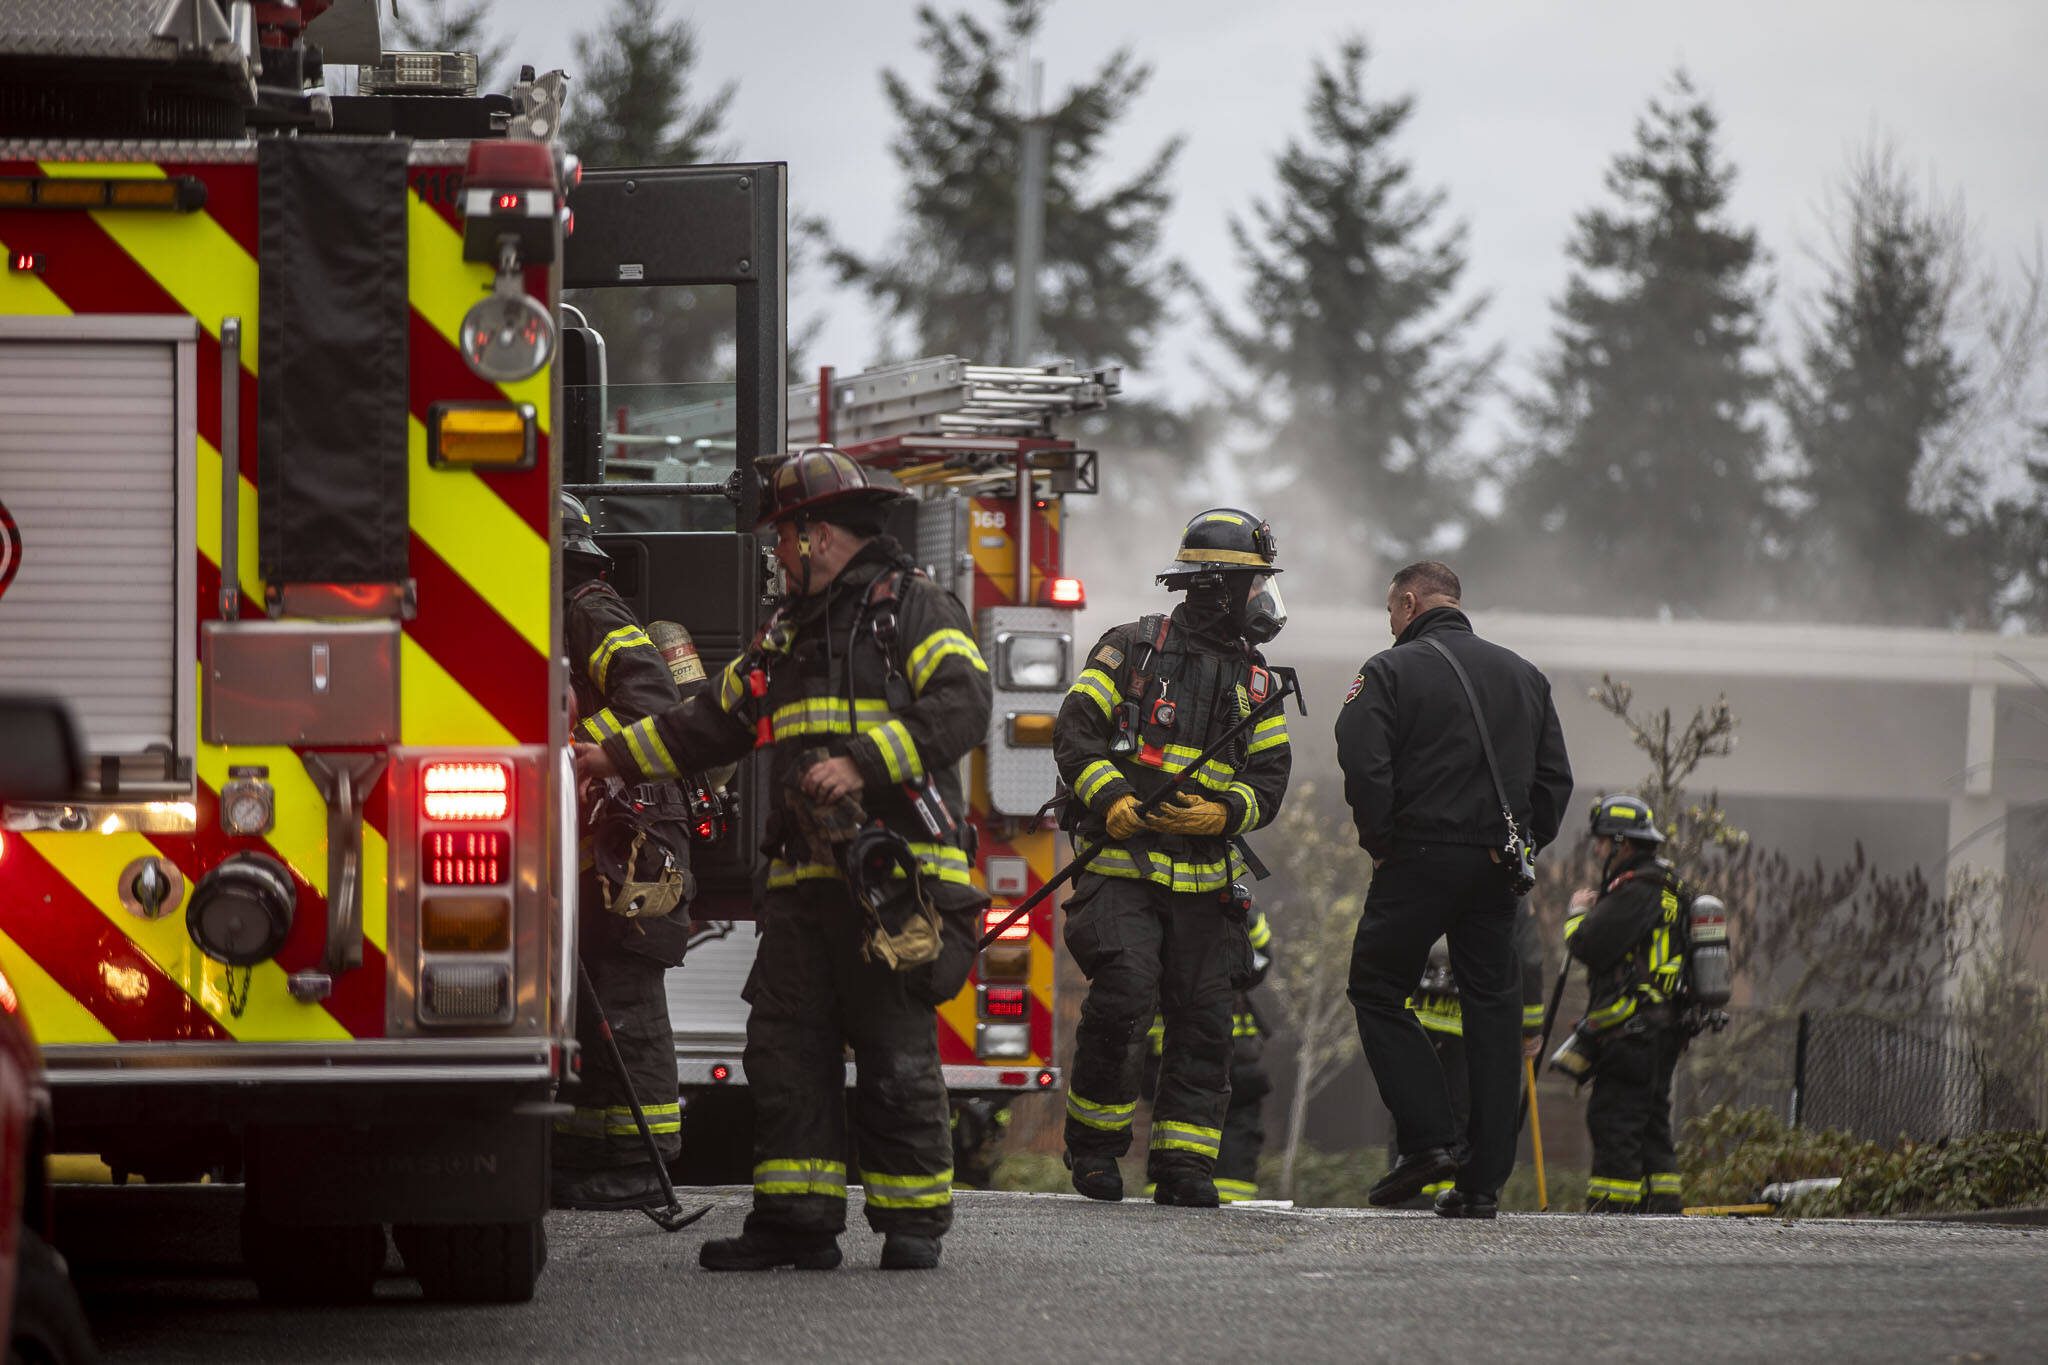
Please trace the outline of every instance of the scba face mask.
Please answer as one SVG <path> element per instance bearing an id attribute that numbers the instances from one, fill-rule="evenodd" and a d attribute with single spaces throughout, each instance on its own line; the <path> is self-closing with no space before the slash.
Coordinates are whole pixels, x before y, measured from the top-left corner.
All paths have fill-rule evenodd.
<path id="1" fill-rule="evenodd" d="M 1279 634 L 1287 622 L 1287 614 L 1277 576 L 1273 574 L 1261 574 L 1254 577 L 1248 586 L 1242 614 L 1242 630 L 1246 639 L 1255 644 L 1267 643 Z"/>

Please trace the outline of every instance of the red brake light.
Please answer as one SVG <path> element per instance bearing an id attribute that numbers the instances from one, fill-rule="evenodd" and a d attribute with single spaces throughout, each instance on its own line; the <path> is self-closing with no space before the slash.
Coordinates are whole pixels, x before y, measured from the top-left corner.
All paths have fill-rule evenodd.
<path id="1" fill-rule="evenodd" d="M 1029 1074 L 1022 1071 L 1013 1071 L 1007 1070 L 998 1073 L 997 1079 L 998 1084 L 1006 1087 L 1025 1085 Z"/>
<path id="2" fill-rule="evenodd" d="M 984 1008 L 986 1016 L 992 1019 L 1025 1017 L 1027 1010 L 1027 998 L 1025 988 L 984 987 Z"/>
<path id="3" fill-rule="evenodd" d="M 437 821 L 502 821 L 509 815 L 511 775 L 509 766 L 501 763 L 428 763 L 422 770 L 423 811 L 427 819 Z"/>
<path id="4" fill-rule="evenodd" d="M 436 886 L 499 885 L 509 880 L 510 835 L 500 830 L 478 831 L 433 831 L 426 834 L 425 883 Z"/>
<path id="5" fill-rule="evenodd" d="M 711 1080 L 717 1083 L 723 1083 L 729 1080 L 731 1075 L 731 1068 L 726 1064 L 721 1062 L 713 1065 L 710 1072 Z"/>
<path id="6" fill-rule="evenodd" d="M 1050 605 L 1078 609 L 1084 608 L 1086 603 L 1084 583 L 1080 578 L 1060 577 L 1051 580 L 1048 586 L 1047 595 Z"/>
<path id="7" fill-rule="evenodd" d="M 997 942 L 1013 942 L 1028 939 L 1031 935 L 1030 915 L 1018 919 L 1000 932 Z M 993 930 L 1009 915 L 1011 907 L 996 907 L 983 911 L 983 934 Z"/>
<path id="8" fill-rule="evenodd" d="M 1036 1077 L 1036 1084 L 1041 1089 L 1049 1089 L 1054 1083 L 1054 1074 L 1049 1070 L 1039 1071 Z"/>

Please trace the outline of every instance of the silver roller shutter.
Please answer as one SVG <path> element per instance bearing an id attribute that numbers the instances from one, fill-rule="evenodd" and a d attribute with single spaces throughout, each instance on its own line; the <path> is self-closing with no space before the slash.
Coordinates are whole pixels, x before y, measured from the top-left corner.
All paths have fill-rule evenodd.
<path id="1" fill-rule="evenodd" d="M 181 717 L 180 695 L 189 690 L 192 573 L 189 533 L 180 523 L 181 486 L 189 491 L 189 438 L 179 439 L 181 389 L 189 391 L 190 348 L 167 340 L 59 339 L 60 334 L 119 334 L 113 319 L 50 319 L 41 338 L 0 331 L 0 494 L 19 532 L 19 571 L 0 599 L 0 689 L 55 693 L 70 703 L 81 724 L 92 755 L 189 754 L 190 718 Z M 163 334 L 166 320 L 137 320 L 136 332 Z"/>

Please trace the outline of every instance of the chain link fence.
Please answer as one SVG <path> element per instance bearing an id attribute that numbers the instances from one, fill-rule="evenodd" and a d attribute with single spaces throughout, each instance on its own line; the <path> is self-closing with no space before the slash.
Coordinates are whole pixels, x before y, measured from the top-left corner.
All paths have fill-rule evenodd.
<path id="1" fill-rule="evenodd" d="M 2015 1027 L 1996 1028 L 1979 1019 L 1952 1013 L 1898 1015 L 1846 1010 L 1812 1010 L 1795 1014 L 1766 1010 L 1737 1010 L 1724 1031 L 1694 1040 L 1673 1084 L 1675 1117 L 1682 1121 L 1718 1106 L 1770 1108 L 1796 1126 L 1843 1130 L 1887 1145 L 1903 1137 L 1927 1142 L 1983 1132 L 2048 1128 L 2048 1029 Z"/>

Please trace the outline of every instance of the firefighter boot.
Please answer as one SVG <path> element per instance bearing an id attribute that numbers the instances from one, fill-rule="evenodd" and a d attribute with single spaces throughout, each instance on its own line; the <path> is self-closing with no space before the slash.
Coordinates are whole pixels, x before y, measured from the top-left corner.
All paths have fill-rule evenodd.
<path id="1" fill-rule="evenodd" d="M 643 1163 L 634 1167 L 585 1170 L 554 1170 L 551 1174 L 551 1203 L 557 1209 L 596 1211 L 631 1211 L 668 1206 L 668 1196 L 650 1165 Z"/>
<path id="2" fill-rule="evenodd" d="M 1220 1206 L 1220 1198 L 1213 1180 L 1205 1174 L 1191 1173 L 1177 1173 L 1164 1176 L 1156 1184 L 1153 1195 L 1155 1204 L 1169 1206 L 1197 1208 L 1215 1208 Z"/>
<path id="3" fill-rule="evenodd" d="M 888 1233 L 885 1239 L 879 1267 L 886 1270 L 935 1268 L 939 1264 L 941 1245 L 937 1238 L 905 1233 Z"/>
<path id="4" fill-rule="evenodd" d="M 1125 1196 L 1120 1167 L 1112 1157 L 1077 1155 L 1066 1153 L 1063 1160 L 1072 1173 L 1072 1182 L 1076 1190 L 1089 1198 L 1109 1202 L 1119 1201 Z"/>
<path id="5" fill-rule="evenodd" d="M 826 1233 L 804 1237 L 790 1235 L 776 1236 L 750 1230 L 738 1237 L 708 1241 L 700 1247 L 699 1263 L 703 1269 L 715 1271 L 753 1271 L 774 1269 L 786 1266 L 802 1270 L 831 1270 L 841 1265 L 842 1256 L 835 1237 Z"/>

